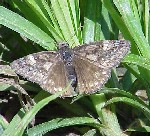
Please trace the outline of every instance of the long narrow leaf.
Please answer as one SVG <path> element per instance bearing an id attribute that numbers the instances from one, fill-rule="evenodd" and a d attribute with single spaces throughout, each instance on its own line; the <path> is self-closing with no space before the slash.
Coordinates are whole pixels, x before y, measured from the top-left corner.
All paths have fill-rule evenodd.
<path id="1" fill-rule="evenodd" d="M 71 1 L 61 0 L 51 0 L 52 7 L 53 13 L 54 13 L 56 18 L 58 22 L 64 37 L 64 40 L 68 42 L 71 47 L 76 46 L 74 45 L 79 45 L 79 41 L 76 35 L 74 35 L 78 33 L 76 32 L 78 28 L 76 28 L 77 26 L 75 21 L 80 19 L 74 19 L 73 16 L 76 12 L 74 10 L 72 7 L 76 5 L 75 4 L 74 1 L 70 2 Z M 74 17 L 78 17 L 76 16 L 74 16 Z"/>
<path id="2" fill-rule="evenodd" d="M 93 118 L 85 117 L 74 117 L 72 118 L 65 118 L 67 119 L 60 118 L 54 119 L 50 121 L 39 125 L 34 127 L 34 128 L 29 129 L 28 131 L 28 135 L 31 136 L 37 136 L 42 134 L 43 136 L 46 132 L 51 131 L 55 129 L 67 126 L 80 125 L 90 125 L 96 127 L 100 126 L 99 122 Z"/>
<path id="3" fill-rule="evenodd" d="M 134 16 L 133 11 L 131 9 L 129 0 L 123 1 L 125 0 L 113 0 L 117 8 L 122 16 L 123 19 L 129 31 L 137 45 L 139 50 L 140 50 L 140 54 L 141 54 L 145 57 L 150 58 L 150 52 L 149 54 L 150 48 L 150 47 L 147 40 L 146 39 L 142 30 L 141 24 L 139 24 L 139 23 Z"/>
<path id="4" fill-rule="evenodd" d="M 140 56 L 132 54 L 130 54 L 126 56 L 122 62 L 129 64 L 132 64 L 143 67 L 145 69 L 150 70 L 150 59 Z"/>
<path id="5" fill-rule="evenodd" d="M 27 113 L 25 115 L 20 122 L 13 127 L 9 127 L 7 128 L 12 130 L 13 131 L 7 131 L 7 129 L 6 130 L 3 134 L 2 136 L 7 136 L 5 135 L 10 136 L 14 136 L 18 135 L 16 136 L 22 135 L 24 131 L 28 124 L 32 121 L 33 117 L 37 114 L 37 112 L 51 101 L 55 99 L 61 95 L 63 93 L 65 93 L 63 92 L 67 90 L 65 90 L 60 92 L 59 92 L 44 99 L 39 102 Z M 68 89 L 67 87 L 66 89 Z"/>
<path id="6" fill-rule="evenodd" d="M 125 97 L 115 97 L 111 99 L 106 102 L 105 106 L 106 106 L 113 103 L 118 102 L 123 102 L 128 104 L 140 110 L 141 112 L 142 110 L 144 114 L 145 112 L 146 117 L 150 120 L 150 108 L 147 107 L 137 101 L 136 100 Z"/>
<path id="7" fill-rule="evenodd" d="M 31 40 L 38 44 L 39 44 L 44 48 L 48 50 L 50 49 L 54 49 L 55 47 L 55 43 L 53 39 L 43 31 L 36 26 L 32 23 L 27 20 L 19 15 L 1 6 L 0 7 L 0 24 L 1 24 L 17 32 Z"/>

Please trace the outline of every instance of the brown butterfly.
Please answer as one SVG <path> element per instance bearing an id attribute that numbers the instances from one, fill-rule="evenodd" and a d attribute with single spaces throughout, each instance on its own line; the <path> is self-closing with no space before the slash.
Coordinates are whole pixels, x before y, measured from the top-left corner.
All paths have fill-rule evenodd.
<path id="1" fill-rule="evenodd" d="M 79 94 L 91 94 L 96 92 L 102 88 L 109 78 L 111 73 L 111 69 L 118 66 L 122 58 L 126 55 L 129 50 L 130 46 L 130 42 L 126 40 L 102 40 L 104 41 L 95 42 L 78 46 L 72 49 L 69 48 L 67 43 L 63 43 L 59 44 L 59 51 L 46 51 L 30 54 L 29 55 L 14 61 L 11 63 L 11 67 L 15 70 L 15 72 L 27 79 L 33 82 L 37 83 L 45 90 L 52 94 L 62 90 L 67 87 L 70 82 L 72 83 L 69 89 L 61 97 L 70 97 Z"/>

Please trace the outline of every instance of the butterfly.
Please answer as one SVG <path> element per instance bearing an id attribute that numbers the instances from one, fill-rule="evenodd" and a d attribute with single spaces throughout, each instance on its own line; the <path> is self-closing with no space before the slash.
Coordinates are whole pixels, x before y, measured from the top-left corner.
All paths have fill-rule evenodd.
<path id="1" fill-rule="evenodd" d="M 112 68 L 117 67 L 121 61 L 128 52 L 130 48 L 130 42 L 126 40 L 101 40 L 103 41 L 94 42 L 77 46 L 72 49 L 69 47 L 67 43 L 61 43 L 57 46 L 59 47 L 58 51 L 44 51 L 28 55 L 22 58 L 20 58 L 12 62 L 11 65 L 12 69 L 14 69 L 16 73 L 22 76 L 30 81 L 38 84 L 45 90 L 52 94 L 53 94 L 66 88 L 71 81 L 71 85 L 68 89 L 61 97 L 71 97 L 75 95 L 86 94 L 91 94 L 95 93 L 100 90 L 110 77 Z"/>

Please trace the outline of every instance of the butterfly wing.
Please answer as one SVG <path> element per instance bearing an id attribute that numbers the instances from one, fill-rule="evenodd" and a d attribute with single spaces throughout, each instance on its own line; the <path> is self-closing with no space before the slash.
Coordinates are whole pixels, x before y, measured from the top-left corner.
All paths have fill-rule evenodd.
<path id="1" fill-rule="evenodd" d="M 53 94 L 58 91 L 62 91 L 59 89 L 63 89 L 66 88 L 67 84 L 69 84 L 66 78 L 63 63 L 60 56 L 57 52 L 53 51 L 43 51 L 45 52 L 40 52 L 28 55 L 24 57 L 14 61 L 11 64 L 12 69 L 14 69 L 16 73 L 22 76 L 32 82 L 38 83 L 42 88 L 49 92 Z M 72 89 L 73 88 L 69 88 L 65 95 L 71 95 L 70 93 Z"/>
<path id="2" fill-rule="evenodd" d="M 78 82 L 76 92 L 77 90 L 79 94 L 90 94 L 95 92 L 99 90 L 98 89 L 102 88 L 102 87 L 106 82 L 110 76 L 111 69 L 108 69 L 106 70 L 97 66 L 91 62 L 91 61 L 86 58 L 80 57 L 82 56 L 76 56 L 75 54 L 74 58 L 73 63 L 75 67 L 75 70 L 77 74 L 77 78 Z"/>
<path id="3" fill-rule="evenodd" d="M 22 76 L 30 81 L 40 84 L 41 84 L 41 81 L 46 77 L 49 70 L 55 62 L 57 58 L 57 56 L 58 56 L 56 52 L 52 51 L 53 52 L 49 51 L 51 52 L 47 51 L 43 51 L 45 52 L 40 52 L 28 55 L 22 58 L 16 60 L 11 63 L 12 70 L 13 69 L 14 69 L 16 73 Z"/>
<path id="4" fill-rule="evenodd" d="M 90 43 L 91 44 L 87 44 L 80 46 L 78 46 L 73 49 L 75 54 L 78 56 L 78 55 L 88 59 L 89 60 L 90 60 L 95 63 L 93 64 L 100 66 L 98 67 L 102 67 L 106 69 L 108 68 L 117 67 L 119 64 L 122 58 L 126 55 L 130 48 L 130 42 L 126 40 L 102 40 L 102 41 Z"/>
<path id="5" fill-rule="evenodd" d="M 49 73 L 46 80 L 42 83 L 41 87 L 45 89 L 46 90 L 50 91 L 51 92 L 50 93 L 54 94 L 59 91 L 61 91 L 66 88 L 69 84 L 69 83 L 68 79 L 66 75 L 66 71 L 64 65 L 64 63 L 60 58 L 52 67 L 49 71 Z M 70 85 L 68 89 L 62 96 L 63 97 L 70 97 L 76 95 L 76 94 L 73 87 Z M 51 91 L 49 90 L 53 90 Z"/>
<path id="6" fill-rule="evenodd" d="M 78 89 L 79 93 L 93 93 L 97 91 L 102 88 L 102 87 L 107 81 L 110 76 L 111 70 L 113 67 L 117 67 L 119 64 L 121 60 L 127 53 L 129 51 L 130 45 L 129 41 L 123 40 L 117 41 L 119 40 L 106 40 L 104 41 L 96 42 L 76 47 L 73 49 L 74 53 L 74 57 L 73 61 L 77 75 L 78 83 Z"/>

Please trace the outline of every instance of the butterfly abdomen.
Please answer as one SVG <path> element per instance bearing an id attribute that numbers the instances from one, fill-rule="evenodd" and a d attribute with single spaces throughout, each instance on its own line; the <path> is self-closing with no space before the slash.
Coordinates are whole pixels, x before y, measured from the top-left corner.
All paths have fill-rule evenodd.
<path id="1" fill-rule="evenodd" d="M 63 46 L 65 47 L 61 47 L 59 50 L 59 52 L 61 56 L 64 63 L 64 66 L 66 70 L 66 75 L 70 83 L 70 81 L 73 83 L 71 84 L 74 89 L 76 88 L 77 84 L 77 75 L 75 71 L 75 68 L 74 68 L 72 60 L 73 60 L 73 53 L 71 49 L 67 46 Z"/>

